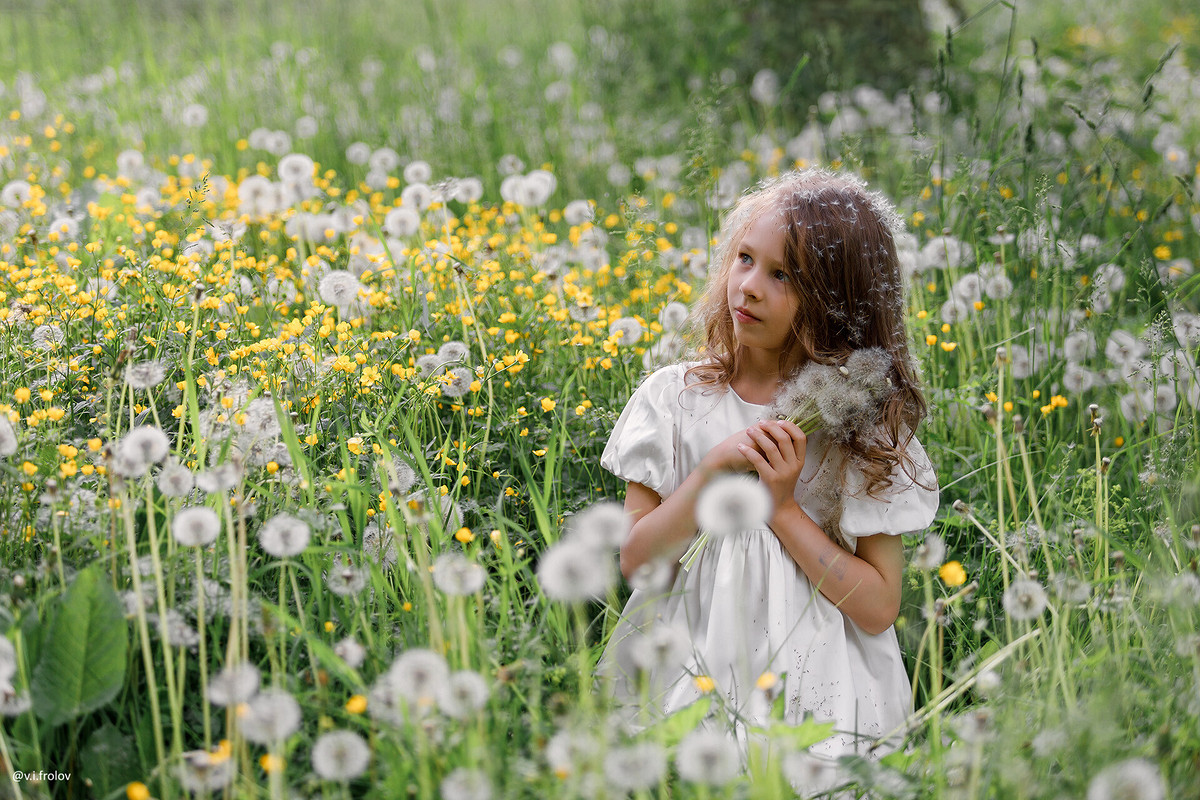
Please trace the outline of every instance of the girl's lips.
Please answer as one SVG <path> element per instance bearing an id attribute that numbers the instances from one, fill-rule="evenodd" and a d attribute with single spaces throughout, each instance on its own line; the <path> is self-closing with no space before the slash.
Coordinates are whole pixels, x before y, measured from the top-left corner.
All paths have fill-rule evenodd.
<path id="1" fill-rule="evenodd" d="M 734 316 L 736 320 L 744 324 L 757 323 L 762 321 L 739 308 L 734 309 Z"/>

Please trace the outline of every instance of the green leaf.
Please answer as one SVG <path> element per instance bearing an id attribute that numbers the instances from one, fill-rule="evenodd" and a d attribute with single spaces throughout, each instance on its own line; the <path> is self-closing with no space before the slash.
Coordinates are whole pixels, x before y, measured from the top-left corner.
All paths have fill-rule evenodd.
<path id="1" fill-rule="evenodd" d="M 59 725 L 103 706 L 114 698 L 124 683 L 127 648 L 127 629 L 120 602 L 99 565 L 94 565 L 79 573 L 61 600 L 32 676 L 31 691 L 35 713 L 49 725 Z"/>
<path id="2" fill-rule="evenodd" d="M 783 723 L 776 723 L 770 726 L 766 732 L 770 739 L 788 742 L 792 748 L 799 750 L 805 749 L 828 738 L 834 733 L 835 722 L 819 722 L 809 715 L 799 725 L 791 725 Z"/>
<path id="3" fill-rule="evenodd" d="M 111 723 L 106 723 L 91 734 L 81 752 L 81 776 L 92 784 L 94 796 L 104 797 L 124 788 L 129 782 L 138 779 L 140 770 L 132 737 L 124 734 Z"/>
<path id="4" fill-rule="evenodd" d="M 673 748 L 686 736 L 694 730 L 707 715 L 712 703 L 712 699 L 706 697 L 695 702 L 674 713 L 654 726 L 652 735 L 655 740 L 669 748 Z"/>

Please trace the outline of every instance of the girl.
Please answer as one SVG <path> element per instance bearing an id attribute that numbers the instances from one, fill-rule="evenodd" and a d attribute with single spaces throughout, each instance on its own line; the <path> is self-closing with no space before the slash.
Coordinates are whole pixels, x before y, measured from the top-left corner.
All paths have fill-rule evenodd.
<path id="1" fill-rule="evenodd" d="M 822 171 L 804 171 L 773 180 L 741 200 L 726 221 L 709 283 L 697 310 L 704 334 L 704 360 L 660 368 L 639 386 L 616 424 L 600 463 L 627 483 L 625 508 L 633 524 L 620 553 L 622 573 L 636 586 L 601 664 L 620 700 L 638 709 L 639 725 L 678 710 L 713 690 L 739 725 L 764 723 L 772 697 L 783 691 L 785 720 L 797 724 L 806 714 L 834 722 L 836 734 L 813 749 L 831 755 L 847 752 L 880 753 L 875 741 L 902 725 L 912 702 L 893 624 L 898 612 L 904 563 L 900 534 L 929 527 L 938 506 L 936 478 L 914 431 L 926 409 L 908 351 L 900 273 L 892 233 L 900 222 L 887 203 L 854 180 Z M 792 422 L 773 419 L 766 408 L 787 378 L 808 361 L 841 366 L 854 349 L 883 348 L 892 388 L 867 436 L 819 430 L 807 436 Z M 754 470 L 774 501 L 767 527 L 708 542 L 688 569 L 677 570 L 678 558 L 697 533 L 696 500 L 715 475 Z M 674 580 L 666 594 L 647 583 L 654 572 Z"/>

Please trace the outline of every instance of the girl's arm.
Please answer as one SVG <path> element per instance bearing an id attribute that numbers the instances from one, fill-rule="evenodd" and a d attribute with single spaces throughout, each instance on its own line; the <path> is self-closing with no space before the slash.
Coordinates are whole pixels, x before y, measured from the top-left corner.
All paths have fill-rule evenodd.
<path id="1" fill-rule="evenodd" d="M 620 550 L 620 565 L 622 573 L 627 579 L 641 566 L 655 559 L 672 554 L 677 557 L 684 549 L 683 545 L 699 532 L 695 516 L 696 500 L 706 484 L 717 474 L 723 471 L 750 469 L 749 461 L 739 449 L 739 445 L 754 445 L 747 432 L 738 432 L 715 446 L 681 485 L 664 500 L 653 490 L 639 483 L 628 482 L 624 509 L 633 520 L 632 528 Z"/>
<path id="2" fill-rule="evenodd" d="M 774 506 L 769 525 L 785 549 L 818 590 L 869 635 L 881 633 L 894 623 L 898 614 L 904 565 L 902 543 L 899 537 L 887 535 L 864 536 L 857 541 L 857 554 L 852 554 L 833 542 L 795 501 L 795 488 L 806 456 L 806 436 L 792 422 L 769 420 L 751 427 L 748 431 L 754 446 L 741 448 L 773 496 Z"/>

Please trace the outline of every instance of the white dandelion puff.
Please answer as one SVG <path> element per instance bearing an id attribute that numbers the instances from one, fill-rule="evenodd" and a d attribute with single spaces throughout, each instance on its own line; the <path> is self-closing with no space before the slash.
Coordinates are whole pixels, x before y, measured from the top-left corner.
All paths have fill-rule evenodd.
<path id="1" fill-rule="evenodd" d="M 214 510 L 207 506 L 190 506 L 177 512 L 171 521 L 171 532 L 177 542 L 184 547 L 206 547 L 216 540 L 221 528 L 220 518 Z"/>
<path id="2" fill-rule="evenodd" d="M 441 797 L 445 800 L 492 800 L 492 788 L 488 777 L 482 770 L 463 767 L 459 767 L 452 771 L 444 777 L 440 785 Z"/>
<path id="3" fill-rule="evenodd" d="M 1047 606 L 1047 596 L 1043 585 L 1035 580 L 1023 578 L 1014 581 L 1004 593 L 1002 597 L 1002 603 L 1006 613 L 1014 620 L 1027 621 L 1035 619 L 1041 615 Z"/>
<path id="4" fill-rule="evenodd" d="M 241 663 L 224 669 L 209 680 L 208 687 L 208 698 L 210 703 L 217 706 L 235 706 L 248 701 L 257 693 L 260 681 L 260 674 L 257 668 L 249 664 Z"/>
<path id="5" fill-rule="evenodd" d="M 193 489 L 195 484 L 195 477 L 191 470 L 181 462 L 175 459 L 169 459 L 161 469 L 156 479 L 156 484 L 160 492 L 165 496 L 173 498 L 179 498 L 187 496 Z"/>
<path id="6" fill-rule="evenodd" d="M 291 153 L 282 157 L 277 166 L 277 172 L 279 180 L 287 184 L 302 185 L 310 183 L 314 176 L 315 164 L 312 158 L 302 153 Z"/>
<path id="7" fill-rule="evenodd" d="M 9 457 L 16 453 L 18 446 L 18 438 L 11 422 L 6 414 L 0 413 L 0 457 Z"/>
<path id="8" fill-rule="evenodd" d="M 945 558 L 946 550 L 944 541 L 939 534 L 928 534 L 922 543 L 916 549 L 913 556 L 912 563 L 915 568 L 923 570 L 931 570 L 939 568 Z"/>
<path id="9" fill-rule="evenodd" d="M 624 345 L 631 345 L 640 342 L 645 332 L 645 328 L 640 321 L 633 317 L 623 317 L 614 321 L 609 327 L 609 338 L 613 339 Z"/>
<path id="10" fill-rule="evenodd" d="M 629 652 L 630 661 L 639 669 L 650 674 L 682 668 L 691 653 L 691 639 L 687 631 L 677 626 L 669 624 L 657 624 L 643 631 L 630 643 Z"/>
<path id="11" fill-rule="evenodd" d="M 402 699 L 415 706 L 431 706 L 445 689 L 450 673 L 447 663 L 444 657 L 431 650 L 420 648 L 413 648 L 402 653 L 393 663 L 385 675 L 389 687 Z"/>
<path id="12" fill-rule="evenodd" d="M 1144 758 L 1134 758 L 1110 764 L 1100 771 L 1089 783 L 1085 800 L 1164 800 L 1167 794 L 1160 768 Z"/>
<path id="13" fill-rule="evenodd" d="M 259 531 L 259 542 L 265 552 L 277 558 L 286 558 L 298 555 L 304 551 L 308 545 L 312 531 L 307 523 L 286 513 L 280 513 L 268 520 Z"/>
<path id="14" fill-rule="evenodd" d="M 461 670 L 451 674 L 443 687 L 437 701 L 443 713 L 454 719 L 465 719 L 485 707 L 490 695 L 490 688 L 486 679 L 476 672 L 469 670 Z"/>
<path id="15" fill-rule="evenodd" d="M 618 548 L 622 546 L 631 528 L 629 516 L 621 504 L 607 501 L 595 503 L 571 518 L 568 524 L 569 535 L 581 538 L 595 544 L 597 548 Z"/>
<path id="16" fill-rule="evenodd" d="M 451 340 L 443 344 L 438 350 L 437 357 L 442 364 L 452 364 L 460 362 L 465 362 L 469 358 L 470 350 L 466 344 L 457 340 Z"/>
<path id="17" fill-rule="evenodd" d="M 65 335 L 59 326 L 50 324 L 43 324 L 35 328 L 32 334 L 32 340 L 34 345 L 40 349 L 46 350 L 50 350 L 62 343 L 65 339 Z"/>
<path id="18" fill-rule="evenodd" d="M 343 597 L 356 596 L 366 587 L 366 577 L 363 570 L 350 564 L 344 563 L 339 556 L 327 574 L 325 582 L 326 586 L 333 594 Z"/>
<path id="19" fill-rule="evenodd" d="M 358 777 L 365 772 L 370 762 L 371 752 L 367 742 L 357 733 L 347 730 L 338 730 L 325 733 L 318 737 L 312 748 L 312 763 L 314 771 L 322 778 L 333 781 L 348 781 Z"/>
<path id="20" fill-rule="evenodd" d="M 257 744 L 268 745 L 281 744 L 298 731 L 302 720 L 302 715 L 300 706 L 293 696 L 284 690 L 276 688 L 270 688 L 261 692 L 249 700 L 244 707 L 240 708 L 239 720 L 242 732 L 246 739 Z"/>
<path id="21" fill-rule="evenodd" d="M 438 556 L 433 565 L 433 582 L 438 589 L 445 594 L 453 596 L 465 596 L 474 594 L 482 589 L 486 581 L 486 570 L 463 554 L 455 552 L 448 552 Z"/>
<path id="22" fill-rule="evenodd" d="M 765 527 L 772 510 L 772 501 L 769 491 L 757 478 L 749 475 L 730 474 L 719 476 L 704 487 L 697 501 L 695 510 L 697 522 L 702 530 L 714 536 L 728 536 L 741 532 Z"/>
<path id="23" fill-rule="evenodd" d="M 125 381 L 133 390 L 148 390 L 158 385 L 165 379 L 166 367 L 162 361 L 154 360 L 129 364 L 125 371 Z"/>
<path id="24" fill-rule="evenodd" d="M 607 553 L 598 550 L 585 540 L 567 537 L 554 544 L 542 555 L 537 568 L 537 576 L 543 593 L 552 600 L 568 602 L 579 602 L 601 597 L 616 583 L 617 577 L 614 559 Z"/>
<path id="25" fill-rule="evenodd" d="M 182 752 L 182 760 L 177 769 L 177 776 L 186 790 L 193 794 L 206 794 L 223 789 L 233 779 L 235 761 L 219 753 L 200 750 Z"/>
<path id="26" fill-rule="evenodd" d="M 318 287 L 318 292 L 324 302 L 340 309 L 345 309 L 358 299 L 359 293 L 363 288 L 357 277 L 351 272 L 344 270 L 334 270 L 325 275 L 321 280 Z"/>
<path id="27" fill-rule="evenodd" d="M 440 390 L 444 396 L 455 399 L 463 397 L 469 392 L 470 388 L 476 377 L 473 371 L 465 367 L 456 367 L 450 369 L 445 373 L 446 377 L 441 381 Z"/>
<path id="28" fill-rule="evenodd" d="M 427 183 L 432 179 L 433 173 L 431 166 L 427 162 L 420 160 L 414 160 L 404 167 L 403 174 L 404 181 L 409 184 L 420 183 Z"/>
<path id="29" fill-rule="evenodd" d="M 654 786 L 664 777 L 667 767 L 667 758 L 664 749 L 656 743 L 648 741 L 632 745 L 616 747 L 609 750 L 604 759 L 604 773 L 609 786 L 620 792 L 635 792 L 649 789 Z"/>
<path id="30" fill-rule="evenodd" d="M 334 653 L 345 663 L 351 668 L 356 669 L 364 662 L 366 655 L 366 648 L 360 643 L 352 637 L 348 637 L 336 643 L 333 649 Z"/>
<path id="31" fill-rule="evenodd" d="M 687 735 L 679 744 L 676 751 L 675 762 L 680 778 L 686 781 L 713 786 L 724 786 L 738 775 L 740 768 L 737 745 L 729 736 L 718 731 L 698 729 Z"/>
<path id="32" fill-rule="evenodd" d="M 688 307 L 684 304 L 678 301 L 673 301 L 666 304 L 659 313 L 658 319 L 663 328 L 664 332 L 668 332 L 677 331 L 683 328 L 687 321 L 689 313 Z"/>

